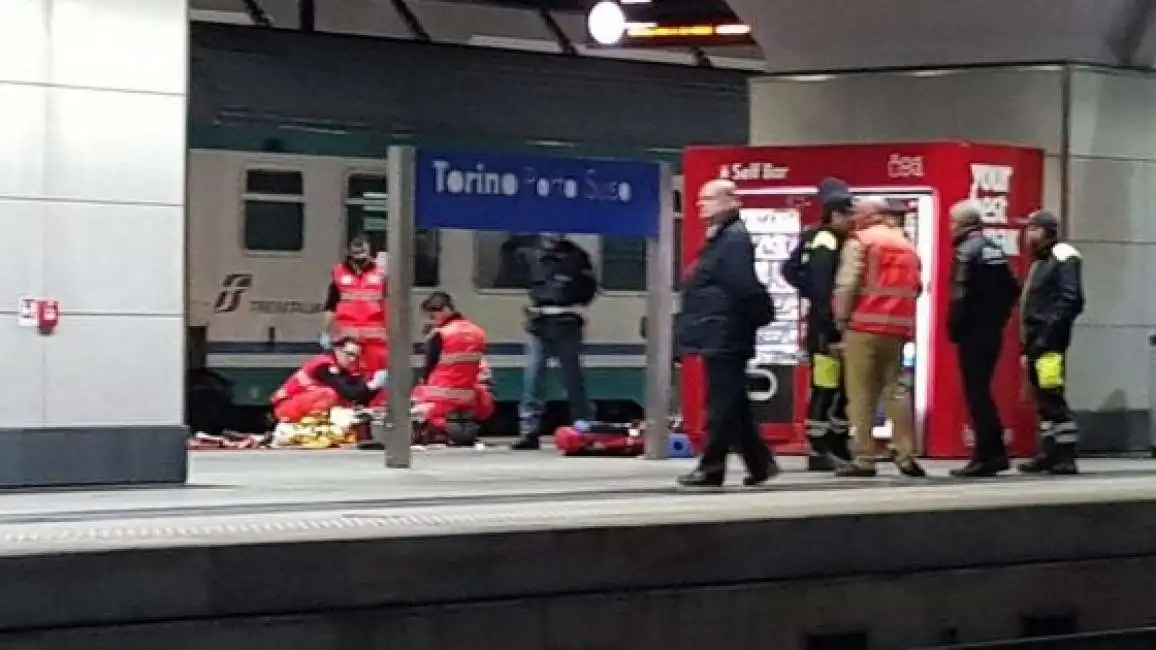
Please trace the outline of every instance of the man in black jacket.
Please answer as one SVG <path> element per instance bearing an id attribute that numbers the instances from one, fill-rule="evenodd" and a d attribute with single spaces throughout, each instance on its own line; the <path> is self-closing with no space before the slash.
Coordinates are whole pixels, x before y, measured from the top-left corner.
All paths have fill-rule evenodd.
<path id="1" fill-rule="evenodd" d="M 710 221 L 706 242 L 683 289 L 682 310 L 678 318 L 678 340 L 681 354 L 698 354 L 704 361 L 706 388 L 708 444 L 695 471 L 679 478 L 679 484 L 688 487 L 718 487 L 724 482 L 727 456 L 733 446 L 740 451 L 749 472 L 743 483 L 749 486 L 759 485 L 778 473 L 779 469 L 770 450 L 759 435 L 748 398 L 746 368 L 755 351 L 754 344 L 757 330 L 773 321 L 774 308 L 766 287 L 758 281 L 754 267 L 754 247 L 750 235 L 740 217 L 740 203 L 733 182 L 714 179 L 700 189 L 698 204 L 702 219 Z"/>
<path id="2" fill-rule="evenodd" d="M 956 477 L 987 477 L 995 475 L 1009 468 L 1003 437 L 1004 428 L 992 395 L 991 384 L 1002 346 L 1003 330 L 1013 310 L 1020 289 L 1003 249 L 982 232 L 982 208 L 971 200 L 954 205 L 950 211 L 955 252 L 952 270 L 952 290 L 948 308 L 948 337 L 956 346 L 965 400 L 970 411 L 974 433 L 973 458 L 965 467 L 949 472 Z"/>
<path id="3" fill-rule="evenodd" d="M 594 409 L 588 398 L 581 359 L 586 309 L 596 297 L 598 290 L 597 280 L 588 252 L 562 235 L 543 234 L 535 246 L 525 252 L 529 303 L 524 309 L 529 340 L 527 346 L 528 363 L 524 375 L 523 397 L 519 405 L 520 437 L 511 447 L 516 450 L 536 450 L 540 447 L 541 421 L 544 408 L 546 368 L 549 357 L 557 358 L 570 408 L 570 420 L 580 429 L 595 417 Z"/>
<path id="4" fill-rule="evenodd" d="M 1041 211 L 1031 215 L 1025 233 L 1028 245 L 1034 257 L 1021 297 L 1021 338 L 1023 354 L 1022 361 L 1027 372 L 1039 418 L 1040 450 L 1035 458 L 1016 467 L 1020 472 L 1029 473 L 1076 474 L 1076 444 L 1078 440 L 1077 424 L 1065 398 L 1065 362 L 1075 320 L 1083 310 L 1085 301 L 1082 283 L 1082 260 L 1080 252 L 1069 244 L 1058 240 L 1059 221 L 1054 215 Z"/>

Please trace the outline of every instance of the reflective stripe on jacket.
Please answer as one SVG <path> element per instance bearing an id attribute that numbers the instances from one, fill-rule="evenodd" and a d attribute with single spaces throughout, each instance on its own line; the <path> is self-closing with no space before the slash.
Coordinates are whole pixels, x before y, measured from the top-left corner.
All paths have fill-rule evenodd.
<path id="1" fill-rule="evenodd" d="M 911 340 L 915 335 L 916 306 L 921 290 L 921 265 L 917 250 L 900 229 L 883 226 L 875 226 L 856 233 L 856 237 L 863 248 L 863 269 L 847 328 L 854 331 L 896 336 Z"/>
<path id="2" fill-rule="evenodd" d="M 439 399 L 464 404 L 472 404 L 484 357 L 486 338 L 484 330 L 467 319 L 458 317 L 448 322 L 436 329 L 441 341 L 440 354 L 426 384 L 425 397 L 435 400 Z"/>

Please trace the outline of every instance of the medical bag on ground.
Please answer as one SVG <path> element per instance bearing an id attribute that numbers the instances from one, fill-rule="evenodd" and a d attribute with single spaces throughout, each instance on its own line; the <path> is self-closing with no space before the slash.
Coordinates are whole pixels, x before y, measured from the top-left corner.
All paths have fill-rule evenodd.
<path id="1" fill-rule="evenodd" d="M 644 454 L 644 441 L 645 423 L 586 422 L 581 430 L 573 426 L 560 427 L 554 433 L 554 446 L 567 456 L 611 456 L 634 457 Z M 681 431 L 682 417 L 673 415 L 668 421 L 670 432 L 671 457 L 685 457 L 689 450 L 688 441 Z"/>

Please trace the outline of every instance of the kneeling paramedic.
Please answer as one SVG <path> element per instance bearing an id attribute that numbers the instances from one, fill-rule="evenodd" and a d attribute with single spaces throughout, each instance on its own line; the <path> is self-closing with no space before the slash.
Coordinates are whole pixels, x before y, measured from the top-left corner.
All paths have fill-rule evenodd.
<path id="1" fill-rule="evenodd" d="M 800 297 L 808 301 L 806 320 L 806 342 L 811 368 L 810 396 L 805 424 L 809 451 L 807 467 L 809 471 L 832 471 L 843 461 L 851 460 L 848 442 L 848 425 L 842 363 L 835 348 L 841 343 L 841 335 L 836 327 L 832 305 L 840 254 L 851 223 L 853 197 L 847 184 L 837 179 L 827 178 L 819 185 L 819 199 L 822 205 L 822 221 L 820 226 L 804 233 L 802 240 L 783 267 L 783 277 L 799 291 Z"/>
<path id="2" fill-rule="evenodd" d="M 421 382 L 414 390 L 415 411 L 422 416 L 427 426 L 446 434 L 455 442 L 471 442 L 477 437 L 478 425 L 493 415 L 495 408 L 493 397 L 485 383 L 488 370 L 484 358 L 486 339 L 485 331 L 456 311 L 452 298 L 444 292 L 434 292 L 420 306 L 431 328 L 425 342 L 426 366 Z M 462 415 L 464 420 L 451 418 L 456 413 Z"/>
<path id="3" fill-rule="evenodd" d="M 367 406 L 383 393 L 387 377 L 386 370 L 377 370 L 367 381 L 361 365 L 361 346 L 353 337 L 344 337 L 337 340 L 331 349 L 311 359 L 292 375 L 273 395 L 271 399 L 274 415 L 279 422 L 296 423 L 311 415 L 327 414 L 330 409 L 337 406 L 354 407 Z"/>
<path id="4" fill-rule="evenodd" d="M 1025 281 L 1021 301 L 1021 321 L 1022 362 L 1025 367 L 1039 418 L 1040 450 L 1035 458 L 1018 466 L 1017 470 L 1026 473 L 1076 474 L 1078 428 L 1065 397 L 1065 363 L 1075 321 L 1083 310 L 1085 301 L 1082 283 L 1082 260 L 1079 250 L 1067 243 L 1058 241 L 1059 221 L 1053 214 L 1040 211 L 1031 215 L 1024 233 L 1034 260 Z"/>

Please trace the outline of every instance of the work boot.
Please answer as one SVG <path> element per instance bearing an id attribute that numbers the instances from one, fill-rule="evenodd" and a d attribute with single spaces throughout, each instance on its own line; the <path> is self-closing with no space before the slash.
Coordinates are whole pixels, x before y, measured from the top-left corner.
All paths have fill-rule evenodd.
<path id="1" fill-rule="evenodd" d="M 839 461 L 850 462 L 853 458 L 849 445 L 850 435 L 845 431 L 832 431 L 826 435 L 827 445 L 829 454 Z"/>
<path id="2" fill-rule="evenodd" d="M 835 470 L 834 475 L 840 478 L 868 478 L 877 476 L 877 471 L 875 467 L 857 462 L 849 462 Z"/>
<path id="3" fill-rule="evenodd" d="M 536 437 L 530 436 L 522 436 L 513 443 L 511 444 L 510 448 L 517 451 L 530 450 L 539 450 L 541 446 L 540 440 Z"/>
<path id="4" fill-rule="evenodd" d="M 1050 472 L 1056 460 L 1056 446 L 1054 442 L 1051 438 L 1044 438 L 1041 442 L 1041 450 L 1030 460 L 1017 465 L 1017 470 L 1022 473 L 1029 474 L 1037 474 L 1046 472 Z"/>
<path id="5" fill-rule="evenodd" d="M 1076 461 L 1076 449 L 1074 444 L 1066 443 L 1055 445 L 1055 450 L 1054 459 L 1051 468 L 1047 471 L 1054 475 L 1075 475 L 1079 473 Z"/>
<path id="6" fill-rule="evenodd" d="M 911 478 L 923 478 L 927 476 L 926 472 L 918 462 L 913 459 L 910 459 L 905 462 L 900 462 L 896 461 L 895 464 L 900 473 L 905 476 Z"/>
<path id="7" fill-rule="evenodd" d="M 677 479 L 677 484 L 682 487 L 689 488 L 717 488 L 722 486 L 724 481 L 724 473 L 706 473 L 699 468 L 687 474 L 682 476 Z"/>
<path id="8" fill-rule="evenodd" d="M 949 471 L 950 476 L 958 478 L 971 478 L 992 477 L 996 476 L 1000 473 L 1009 469 L 1009 462 L 1005 455 L 1004 456 L 982 459 L 973 459 L 968 464 L 961 468 L 955 469 Z"/>
<path id="9" fill-rule="evenodd" d="M 825 434 L 821 436 L 812 436 L 808 438 L 809 451 L 807 461 L 807 471 L 812 472 L 829 472 L 835 470 L 837 466 L 829 453 L 828 438 Z"/>
<path id="10" fill-rule="evenodd" d="M 763 484 L 780 473 L 780 469 L 773 456 L 768 461 L 766 468 L 758 473 L 752 472 L 745 477 L 742 482 L 745 487 L 755 487 Z"/>

